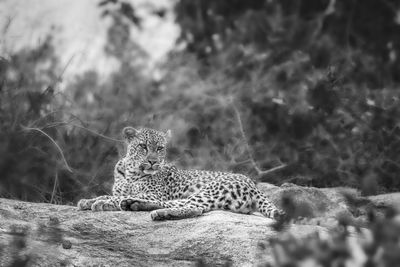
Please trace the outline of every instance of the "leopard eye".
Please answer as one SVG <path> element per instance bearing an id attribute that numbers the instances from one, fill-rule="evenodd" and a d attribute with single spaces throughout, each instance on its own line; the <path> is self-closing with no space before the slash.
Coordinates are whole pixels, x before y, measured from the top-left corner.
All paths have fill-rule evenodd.
<path id="1" fill-rule="evenodd" d="M 147 150 L 147 145 L 145 144 L 139 144 L 139 146 L 145 150 Z"/>
<path id="2" fill-rule="evenodd" d="M 161 151 L 165 148 L 162 146 L 158 146 L 157 149 L 157 151 Z"/>

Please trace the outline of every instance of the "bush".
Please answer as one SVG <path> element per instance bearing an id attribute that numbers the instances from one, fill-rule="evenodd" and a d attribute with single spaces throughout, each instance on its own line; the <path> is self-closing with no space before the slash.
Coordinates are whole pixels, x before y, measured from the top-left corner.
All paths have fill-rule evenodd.
<path id="1" fill-rule="evenodd" d="M 269 240 L 273 253 L 274 263 L 269 264 L 269 266 L 329 266 L 380 266 L 384 267 L 395 266 L 400 262 L 400 247 L 399 243 L 400 233 L 400 229 L 399 216 L 394 209 L 388 207 L 385 216 L 377 216 L 376 211 L 371 209 L 369 216 L 369 220 L 365 228 L 349 225 L 347 220 L 341 220 L 339 226 L 335 227 L 326 233 L 316 233 L 301 239 L 297 238 L 289 234 L 281 234 L 279 237 Z M 261 243 L 259 248 L 264 248 L 265 244 Z"/>
<path id="2" fill-rule="evenodd" d="M 59 64 L 49 37 L 39 48 L 23 50 L 0 60 L 0 155 L 0 196 L 56 203 L 70 203 L 82 198 L 110 192 L 113 164 L 124 151 L 119 132 L 126 125 L 154 127 L 160 129 L 172 128 L 174 135 L 169 152 L 169 160 L 184 168 L 223 170 L 239 172 L 277 184 L 288 182 L 316 186 L 349 186 L 363 189 L 365 194 L 399 190 L 400 183 L 397 177 L 400 166 L 399 121 L 398 58 L 392 56 L 398 53 L 398 36 L 392 31 L 398 27 L 392 10 L 384 7 L 384 2 L 312 1 L 293 5 L 288 1 L 180 1 L 176 3 L 177 22 L 182 28 L 181 41 L 186 49 L 172 52 L 165 64 L 158 68 L 163 74 L 161 79 L 153 80 L 145 64 L 148 56 L 132 41 L 130 24 L 140 28 L 140 19 L 132 8 L 117 1 L 103 1 L 99 6 L 110 21 L 105 52 L 120 66 L 107 80 L 90 70 L 60 87 L 63 69 Z M 272 174 L 263 171 L 282 164 L 288 166 Z M 367 17 L 374 14 L 370 24 L 361 24 Z M 374 42 L 375 36 L 380 36 L 379 42 Z M 113 9 L 108 5 L 120 5 Z"/>
<path id="3" fill-rule="evenodd" d="M 117 154 L 111 143 L 99 142 L 101 138 L 95 135 L 89 135 L 81 130 L 87 126 L 81 121 L 69 109 L 69 99 L 65 94 L 58 90 L 60 68 L 50 38 L 39 47 L 32 50 L 25 50 L 1 61 L 1 76 L 3 81 L 0 93 L 1 108 L 0 123 L 2 131 L 0 133 L 0 167 L 1 179 L 0 196 L 31 201 L 41 201 L 55 203 L 65 203 L 75 200 L 80 192 L 95 191 L 102 187 L 97 185 L 97 182 L 89 183 L 97 177 L 103 177 L 103 180 L 108 180 L 109 176 L 104 167 Z M 86 161 L 90 154 L 94 161 Z"/>
<path id="4" fill-rule="evenodd" d="M 253 156 L 262 168 L 268 168 L 281 161 L 291 166 L 275 177 L 260 177 L 273 183 L 290 182 L 301 182 L 316 186 L 332 186 L 345 185 L 362 188 L 362 184 L 376 178 L 378 185 L 377 191 L 398 190 L 399 152 L 399 108 L 398 69 L 400 65 L 399 58 L 393 55 L 399 54 L 398 37 L 394 30 L 399 28 L 396 13 L 398 6 L 394 1 L 381 2 L 371 1 L 311 1 L 294 3 L 290 1 L 194 1 L 180 0 L 176 5 L 177 21 L 182 29 L 180 42 L 184 43 L 188 52 L 195 54 L 200 64 L 198 70 L 203 80 L 212 81 L 208 91 L 217 91 L 222 87 L 221 98 L 234 97 L 242 115 L 247 138 L 254 151 Z M 306 179 L 295 178 L 300 174 L 310 178 Z M 227 136 L 223 131 L 215 135 Z"/>

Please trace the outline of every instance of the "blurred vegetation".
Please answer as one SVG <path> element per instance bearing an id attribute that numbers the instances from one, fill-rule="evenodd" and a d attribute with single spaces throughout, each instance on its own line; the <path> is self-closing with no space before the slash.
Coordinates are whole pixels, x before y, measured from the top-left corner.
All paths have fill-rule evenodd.
<path id="1" fill-rule="evenodd" d="M 69 262 L 66 260 L 61 260 L 56 257 L 60 254 L 56 246 L 60 245 L 65 249 L 71 249 L 71 241 L 64 238 L 60 225 L 59 219 L 51 215 L 46 223 L 38 223 L 34 229 L 26 225 L 20 224 L 13 224 L 8 231 L 3 231 L 3 237 L 0 244 L 0 265 L 6 267 L 45 266 L 68 266 Z"/>
<path id="2" fill-rule="evenodd" d="M 269 267 L 308 266 L 347 266 L 362 267 L 377 266 L 384 267 L 397 266 L 400 261 L 400 218 L 397 207 L 388 206 L 376 207 L 371 207 L 366 216 L 361 216 L 356 219 L 349 216 L 341 216 L 338 220 L 338 225 L 331 227 L 327 230 L 318 229 L 313 233 L 305 237 L 301 238 L 296 237 L 287 230 L 287 221 L 278 221 L 275 225 L 275 229 L 281 233 L 277 236 L 268 240 L 268 246 L 263 242 L 259 243 L 259 248 L 261 252 L 265 252 L 267 247 L 272 249 L 273 261 L 264 265 Z M 290 218 L 295 219 L 299 213 L 297 209 L 302 209 L 303 207 L 289 199 L 292 204 L 291 208 L 286 207 L 285 210 Z M 347 200 L 349 205 L 355 204 L 357 197 L 344 194 L 344 196 Z"/>
<path id="3" fill-rule="evenodd" d="M 175 15 L 182 32 L 176 50 L 172 51 L 164 64 L 157 66 L 162 78 L 153 78 L 146 64 L 148 56 L 132 38 L 132 26 L 141 29 L 141 19 L 132 5 L 113 0 L 99 2 L 103 17 L 111 22 L 107 34 L 106 55 L 119 64 L 119 69 L 106 78 L 93 71 L 83 73 L 67 84 L 61 80 L 67 66 L 60 66 L 50 37 L 38 47 L 7 55 L 3 50 L 0 63 L 0 196 L 25 200 L 58 203 L 71 203 L 83 198 L 111 192 L 113 165 L 124 151 L 119 131 L 126 125 L 154 127 L 160 129 L 172 128 L 174 137 L 169 150 L 169 159 L 180 167 L 241 172 L 261 180 L 279 184 L 286 182 L 316 186 L 349 186 L 363 189 L 365 194 L 400 190 L 400 109 L 399 100 L 400 64 L 398 55 L 400 51 L 400 5 L 395 0 L 375 1 L 320 0 L 302 1 L 179 0 L 175 4 Z M 269 175 L 262 172 L 282 164 L 288 166 Z M 163 17 L 167 11 L 154 9 L 154 16 Z"/>
<path id="4" fill-rule="evenodd" d="M 400 25 L 398 14 L 400 7 L 395 1 L 241 1 L 200 1 L 180 0 L 176 7 L 177 19 L 182 28 L 181 41 L 186 43 L 188 52 L 194 53 L 202 64 L 203 80 L 217 76 L 226 83 L 214 85 L 213 93 L 220 87 L 225 87 L 225 95 L 234 95 L 245 123 L 244 127 L 250 144 L 254 151 L 253 158 L 264 168 L 272 167 L 271 162 L 280 161 L 292 165 L 284 171 L 285 175 L 305 174 L 303 178 L 293 178 L 291 182 L 310 184 L 316 186 L 329 186 L 346 185 L 359 187 L 365 179 L 376 179 L 381 189 L 397 190 L 400 184 L 398 180 L 400 139 L 399 108 L 399 79 Z M 282 174 L 268 179 L 278 183 L 282 182 Z"/>

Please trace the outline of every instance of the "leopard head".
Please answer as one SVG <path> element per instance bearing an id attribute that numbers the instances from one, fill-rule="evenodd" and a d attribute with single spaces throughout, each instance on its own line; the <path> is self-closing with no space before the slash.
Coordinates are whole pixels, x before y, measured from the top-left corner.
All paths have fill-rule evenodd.
<path id="1" fill-rule="evenodd" d="M 165 163 L 166 151 L 166 146 L 171 137 L 171 131 L 169 130 L 165 132 L 154 130 L 155 129 L 143 128 L 138 130 L 132 127 L 125 127 L 123 130 L 123 136 L 127 145 L 127 157 L 130 161 L 131 167 L 140 171 L 145 174 L 156 174 Z"/>

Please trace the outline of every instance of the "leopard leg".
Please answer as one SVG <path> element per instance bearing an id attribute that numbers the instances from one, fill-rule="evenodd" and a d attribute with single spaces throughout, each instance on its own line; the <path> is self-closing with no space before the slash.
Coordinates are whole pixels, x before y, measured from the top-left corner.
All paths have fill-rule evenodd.
<path id="1" fill-rule="evenodd" d="M 187 202 L 188 204 L 188 200 L 184 199 L 171 200 L 165 201 L 154 200 L 153 197 L 139 195 L 140 198 L 135 197 L 131 197 L 125 198 L 121 200 L 120 205 L 121 210 L 128 211 L 151 211 L 159 209 L 172 208 L 180 208 L 184 207 Z M 147 200 L 145 199 L 148 198 Z"/>
<path id="2" fill-rule="evenodd" d="M 269 218 L 271 218 L 277 220 L 284 218 L 286 216 L 284 211 L 275 206 L 263 193 L 258 190 L 257 189 L 253 197 L 253 201 L 255 202 L 256 209 L 265 216 Z"/>
<path id="3" fill-rule="evenodd" d="M 97 201 L 103 200 L 107 200 L 107 199 L 111 198 L 111 196 L 105 195 L 103 196 L 102 196 L 90 199 L 81 199 L 77 204 L 78 209 L 81 210 L 91 210 L 91 206 Z"/>
<path id="4" fill-rule="evenodd" d="M 162 202 L 164 208 L 155 210 L 150 213 L 152 220 L 176 220 L 195 217 L 199 216 L 205 212 L 209 211 L 210 209 L 207 203 L 200 203 L 194 198 L 190 198 L 188 199 L 181 199 L 173 200 Z"/>
<path id="5" fill-rule="evenodd" d="M 151 211 L 157 209 L 162 209 L 163 207 L 161 202 L 160 201 L 148 200 L 143 199 L 134 197 L 125 197 L 127 198 L 123 198 L 119 203 L 119 206 L 121 210 L 126 211 Z"/>
<path id="6" fill-rule="evenodd" d="M 165 208 L 165 202 L 161 201 L 158 197 L 151 194 L 136 194 L 138 195 L 123 197 L 119 203 L 119 206 L 121 210 L 128 211 L 152 211 L 152 210 Z"/>
<path id="7" fill-rule="evenodd" d="M 194 207 L 183 207 L 179 208 L 171 208 L 159 209 L 155 210 L 150 213 L 152 220 L 158 221 L 163 220 L 176 220 L 195 217 L 199 216 L 204 212 L 204 208 Z"/>

